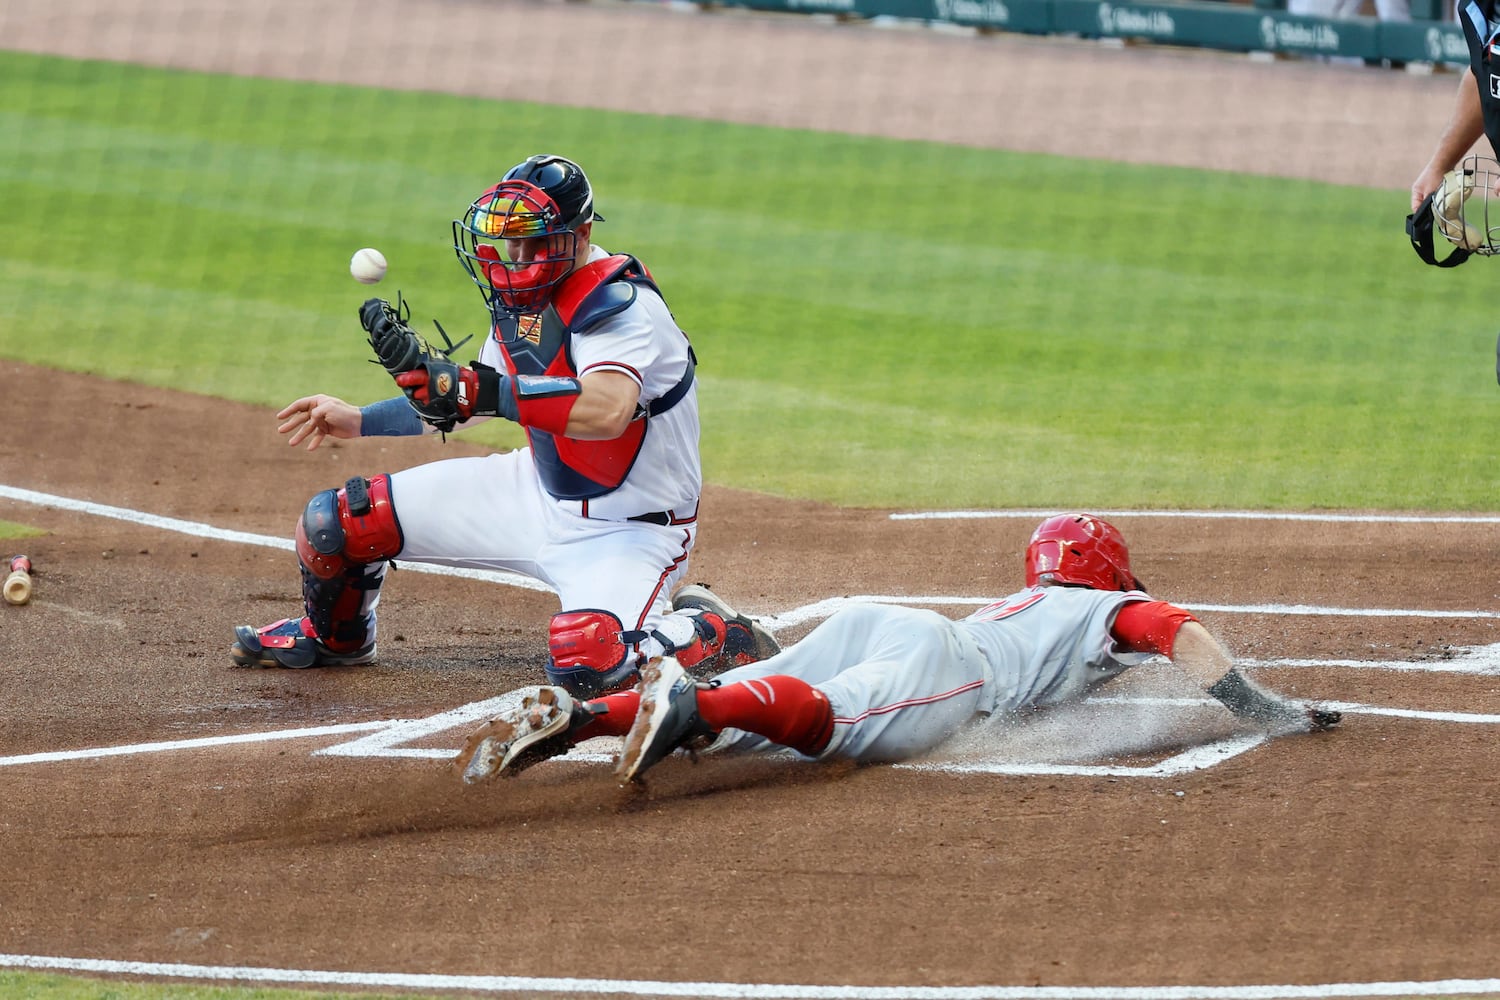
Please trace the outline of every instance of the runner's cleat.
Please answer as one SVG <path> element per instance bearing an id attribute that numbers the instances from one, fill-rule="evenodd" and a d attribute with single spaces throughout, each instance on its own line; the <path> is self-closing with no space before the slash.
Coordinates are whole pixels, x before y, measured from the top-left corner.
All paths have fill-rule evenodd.
<path id="1" fill-rule="evenodd" d="M 472 784 L 500 775 L 511 777 L 533 765 L 568 752 L 578 742 L 576 734 L 590 722 L 599 711 L 574 698 L 561 688 L 546 686 L 522 699 L 520 706 L 494 718 L 471 734 L 454 760 L 465 784 Z"/>
<path id="2" fill-rule="evenodd" d="M 699 717 L 697 698 L 699 685 L 671 656 L 651 659 L 642 669 L 639 709 L 625 740 L 624 751 L 615 772 L 621 784 L 637 780 L 645 771 L 680 747 L 696 748 L 707 745 L 716 735 Z"/>

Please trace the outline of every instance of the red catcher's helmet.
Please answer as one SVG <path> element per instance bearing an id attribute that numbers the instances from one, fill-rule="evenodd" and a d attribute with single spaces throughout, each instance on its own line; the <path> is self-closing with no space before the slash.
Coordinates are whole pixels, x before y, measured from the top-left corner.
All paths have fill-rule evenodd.
<path id="1" fill-rule="evenodd" d="M 1128 549 L 1120 532 L 1107 522 L 1089 514 L 1071 513 L 1055 516 L 1044 521 L 1034 532 L 1027 547 L 1025 559 L 1027 586 L 1069 584 L 1103 590 L 1145 590 L 1131 570 Z"/>
<path id="2" fill-rule="evenodd" d="M 578 226 L 603 218 L 594 211 L 591 186 L 579 165 L 560 156 L 541 155 L 532 157 L 508 171 L 502 181 L 485 191 L 453 225 L 455 252 L 494 312 L 515 315 L 540 312 L 549 302 L 556 286 L 572 272 L 578 249 Z M 527 252 L 512 254 L 524 244 Z"/>

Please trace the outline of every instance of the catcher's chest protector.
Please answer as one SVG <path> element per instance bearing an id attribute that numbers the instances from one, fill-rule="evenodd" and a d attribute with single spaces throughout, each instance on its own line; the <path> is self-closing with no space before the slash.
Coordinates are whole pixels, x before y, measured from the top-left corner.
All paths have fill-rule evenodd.
<path id="1" fill-rule="evenodd" d="M 514 374 L 576 377 L 577 373 L 571 357 L 571 338 L 574 333 L 585 333 L 593 326 L 629 307 L 635 300 L 637 283 L 660 293 L 643 266 L 631 256 L 616 255 L 587 264 L 567 279 L 542 314 L 519 317 L 504 315 L 495 327 L 495 337 Z"/>
<path id="2" fill-rule="evenodd" d="M 633 305 L 639 285 L 660 293 L 643 265 L 629 255 L 616 255 L 590 263 L 565 280 L 544 312 L 537 316 L 502 316 L 493 333 L 511 371 L 516 374 L 578 377 L 571 353 L 572 335 L 587 333 L 591 328 Z M 581 441 L 560 436 L 529 426 L 525 428 L 542 485 L 554 498 L 572 500 L 592 499 L 611 492 L 623 483 L 640 451 L 647 429 L 646 419 L 632 420 L 625 433 L 612 441 Z M 684 379 L 692 379 L 691 365 Z"/>

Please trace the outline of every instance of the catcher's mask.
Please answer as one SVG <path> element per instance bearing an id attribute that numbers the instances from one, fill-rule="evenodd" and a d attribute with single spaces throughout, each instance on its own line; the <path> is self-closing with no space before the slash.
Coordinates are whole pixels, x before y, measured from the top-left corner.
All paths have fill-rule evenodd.
<path id="1" fill-rule="evenodd" d="M 455 253 L 494 312 L 515 315 L 540 312 L 549 302 L 555 288 L 573 270 L 578 250 L 578 227 L 603 218 L 594 211 L 591 186 L 579 165 L 560 156 L 536 155 L 511 169 L 499 183 L 484 192 L 453 225 Z"/>
<path id="2" fill-rule="evenodd" d="M 1116 528 L 1095 516 L 1079 513 L 1056 515 L 1044 521 L 1034 532 L 1027 547 L 1025 561 L 1027 587 L 1067 584 L 1102 590 L 1145 590 L 1131 570 L 1128 550 L 1123 537 Z"/>
<path id="3" fill-rule="evenodd" d="M 1489 205 L 1497 196 L 1496 187 L 1500 180 L 1500 163 L 1486 157 L 1470 156 L 1446 175 L 1438 188 L 1428 196 L 1414 213 L 1407 217 L 1407 231 L 1415 251 L 1424 262 L 1441 267 L 1452 267 L 1464 262 L 1472 255 L 1494 255 L 1500 252 L 1500 210 L 1494 222 L 1490 218 Z M 1434 230 L 1455 248 L 1444 258 L 1438 260 L 1434 247 Z"/>

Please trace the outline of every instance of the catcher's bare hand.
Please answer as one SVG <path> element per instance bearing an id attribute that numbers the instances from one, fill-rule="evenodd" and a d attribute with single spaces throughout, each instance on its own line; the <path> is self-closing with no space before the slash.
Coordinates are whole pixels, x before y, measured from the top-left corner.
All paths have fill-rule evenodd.
<path id="1" fill-rule="evenodd" d="M 359 437 L 362 425 L 362 415 L 360 409 L 338 398 L 323 394 L 298 399 L 281 410 L 276 416 L 280 422 L 278 433 L 289 435 L 287 444 L 294 447 L 305 442 L 308 451 L 316 449 L 327 437 L 350 439 Z"/>

